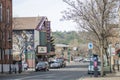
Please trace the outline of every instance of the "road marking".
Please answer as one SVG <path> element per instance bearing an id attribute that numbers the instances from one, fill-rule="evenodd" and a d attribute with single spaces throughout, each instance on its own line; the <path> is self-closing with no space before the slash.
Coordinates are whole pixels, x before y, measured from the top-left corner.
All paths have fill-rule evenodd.
<path id="1" fill-rule="evenodd" d="M 37 75 L 33 76 L 25 77 L 16 79 L 14 80 L 18 80 L 29 79 L 35 77 L 44 76 L 42 75 Z"/>
<path id="2" fill-rule="evenodd" d="M 52 76 L 56 76 L 53 74 L 38 74 L 40 75 L 30 76 L 21 78 L 15 79 L 13 80 L 20 80 L 29 79 L 35 77 L 48 76 L 46 77 Z M 36 78 L 35 80 L 37 80 Z M 40 79 L 39 78 L 39 80 L 40 80 Z M 42 80 L 43 80 L 43 79 L 42 78 Z"/>

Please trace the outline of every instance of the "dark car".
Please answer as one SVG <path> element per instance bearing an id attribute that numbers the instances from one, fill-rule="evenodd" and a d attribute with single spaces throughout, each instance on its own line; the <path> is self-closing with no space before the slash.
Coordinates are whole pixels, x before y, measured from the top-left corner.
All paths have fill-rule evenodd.
<path id="1" fill-rule="evenodd" d="M 49 71 L 49 66 L 48 62 L 46 62 L 42 61 L 44 62 L 39 62 L 37 63 L 35 71 L 39 71 L 44 70 L 45 71 Z"/>

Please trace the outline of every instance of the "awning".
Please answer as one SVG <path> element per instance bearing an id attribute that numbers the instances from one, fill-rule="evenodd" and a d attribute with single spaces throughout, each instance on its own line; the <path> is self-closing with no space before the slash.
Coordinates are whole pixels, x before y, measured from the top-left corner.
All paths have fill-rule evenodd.
<path id="1" fill-rule="evenodd" d="M 48 56 L 51 55 L 49 56 L 55 55 L 55 52 L 52 52 L 48 53 L 39 53 L 35 55 L 39 56 L 44 55 Z"/>

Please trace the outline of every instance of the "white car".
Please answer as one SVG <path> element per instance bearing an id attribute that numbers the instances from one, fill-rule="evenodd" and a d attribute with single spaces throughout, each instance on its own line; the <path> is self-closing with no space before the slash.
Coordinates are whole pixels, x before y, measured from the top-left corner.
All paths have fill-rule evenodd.
<path id="1" fill-rule="evenodd" d="M 84 57 L 83 62 L 90 62 L 90 58 L 85 58 Z"/>
<path id="2" fill-rule="evenodd" d="M 91 61 L 90 60 L 90 64 L 88 66 L 88 74 L 93 74 L 94 72 L 94 67 L 93 63 L 95 62 Z M 98 74 L 100 74 L 101 68 L 101 63 L 102 62 L 98 61 Z"/>
<path id="3" fill-rule="evenodd" d="M 50 68 L 60 68 L 61 66 L 60 62 L 58 61 L 51 61 L 49 62 Z"/>

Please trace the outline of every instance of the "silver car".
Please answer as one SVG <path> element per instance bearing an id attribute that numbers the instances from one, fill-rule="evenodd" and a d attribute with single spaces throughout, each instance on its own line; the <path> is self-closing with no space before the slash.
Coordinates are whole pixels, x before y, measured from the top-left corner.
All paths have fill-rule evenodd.
<path id="1" fill-rule="evenodd" d="M 38 71 L 44 70 L 45 71 L 49 71 L 49 66 L 48 62 L 42 61 L 41 61 L 37 63 L 35 70 Z"/>
<path id="2" fill-rule="evenodd" d="M 49 64 L 50 64 L 50 68 L 60 68 L 61 66 L 60 62 L 58 61 L 50 61 Z"/>

